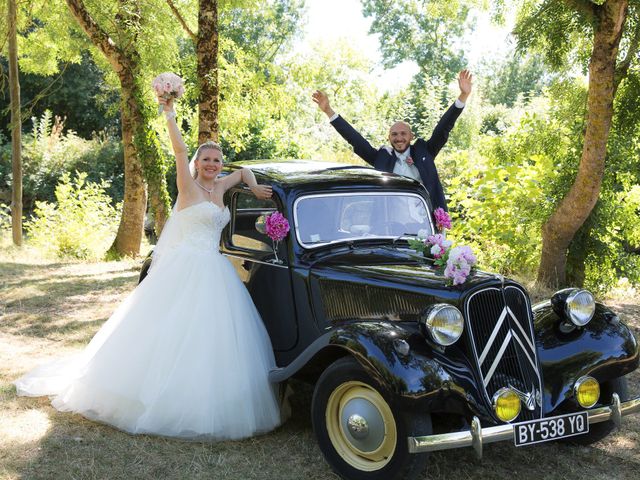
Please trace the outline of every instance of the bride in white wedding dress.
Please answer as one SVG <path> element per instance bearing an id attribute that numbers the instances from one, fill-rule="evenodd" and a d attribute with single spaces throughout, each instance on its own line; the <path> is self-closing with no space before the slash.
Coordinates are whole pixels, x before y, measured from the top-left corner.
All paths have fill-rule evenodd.
<path id="1" fill-rule="evenodd" d="M 149 274 L 118 308 L 81 353 L 37 368 L 15 381 L 19 396 L 52 396 L 52 405 L 59 410 L 73 412 L 131 433 L 146 433 L 184 438 L 237 439 L 269 431 L 282 423 L 274 384 L 268 382 L 268 372 L 275 364 L 269 338 L 250 296 L 227 259 L 218 252 L 219 235 L 231 216 L 222 202 L 224 191 L 241 182 L 245 182 L 259 199 L 271 197 L 271 187 L 258 185 L 251 170 L 243 169 L 218 179 L 222 166 L 222 153 L 218 145 L 210 142 L 199 146 L 190 168 L 186 147 L 176 123 L 171 100 L 158 99 L 163 106 L 176 159 L 178 197 L 174 211 L 160 238 Z"/>

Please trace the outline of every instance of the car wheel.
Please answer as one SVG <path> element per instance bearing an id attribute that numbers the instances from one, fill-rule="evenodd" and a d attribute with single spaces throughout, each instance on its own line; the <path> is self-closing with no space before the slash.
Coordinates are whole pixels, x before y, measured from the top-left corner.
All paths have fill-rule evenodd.
<path id="1" fill-rule="evenodd" d="M 615 429 L 615 424 L 611 420 L 589 425 L 589 432 L 583 435 L 568 438 L 567 441 L 574 444 L 585 446 L 590 445 L 604 438 Z M 628 400 L 628 386 L 626 377 L 620 377 L 607 382 L 603 382 L 601 386 L 601 399 L 599 403 L 606 405 L 611 405 L 612 401 L 613 393 L 617 393 L 621 401 Z"/>
<path id="2" fill-rule="evenodd" d="M 150 267 L 151 265 L 152 259 L 149 255 L 144 261 L 139 274 L 138 284 L 140 284 L 146 277 L 148 273 Z"/>
<path id="3" fill-rule="evenodd" d="M 343 478 L 352 480 L 397 479 L 413 479 L 420 475 L 426 466 L 427 454 L 409 454 L 407 436 L 428 435 L 432 432 L 431 415 L 420 412 L 411 415 L 398 411 L 385 393 L 369 376 L 361 365 L 349 356 L 336 361 L 325 370 L 316 384 L 312 402 L 312 419 L 314 431 L 323 454 L 333 470 Z"/>

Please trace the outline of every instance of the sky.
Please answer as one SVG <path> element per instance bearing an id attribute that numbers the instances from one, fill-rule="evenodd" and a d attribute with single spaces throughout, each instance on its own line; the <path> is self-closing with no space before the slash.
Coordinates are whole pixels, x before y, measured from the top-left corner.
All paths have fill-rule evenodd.
<path id="1" fill-rule="evenodd" d="M 372 20 L 363 16 L 360 0 L 306 0 L 307 10 L 307 24 L 303 35 L 296 46 L 302 52 L 312 43 L 319 40 L 330 41 L 345 37 L 354 48 L 361 51 L 377 65 L 372 74 L 372 79 L 381 90 L 385 91 L 406 86 L 419 68 L 412 62 L 406 62 L 391 70 L 384 70 L 381 66 L 381 55 L 378 49 L 378 36 L 367 34 Z M 479 14 L 476 31 L 471 33 L 463 42 L 470 46 L 467 55 L 469 62 L 469 68 L 473 71 L 482 58 L 494 57 L 504 55 L 509 45 L 508 28 L 499 28 L 492 25 L 487 14 Z M 405 83 L 399 82 L 398 79 L 405 79 Z"/>

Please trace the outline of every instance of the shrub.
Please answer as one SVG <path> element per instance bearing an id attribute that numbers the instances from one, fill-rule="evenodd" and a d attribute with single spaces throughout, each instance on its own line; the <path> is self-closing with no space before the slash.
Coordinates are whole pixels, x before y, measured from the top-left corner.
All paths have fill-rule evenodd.
<path id="1" fill-rule="evenodd" d="M 11 230 L 12 226 L 11 210 L 9 205 L 4 204 L 0 202 L 0 234 Z"/>
<path id="2" fill-rule="evenodd" d="M 64 120 L 47 110 L 40 118 L 32 118 L 32 130 L 23 136 L 22 160 L 23 180 L 23 202 L 25 211 L 30 212 L 37 201 L 53 201 L 55 197 L 55 187 L 65 172 L 80 171 L 88 173 L 88 179 L 92 181 L 109 181 L 108 194 L 117 201 L 122 200 L 124 179 L 123 166 L 123 153 L 121 140 L 99 135 L 89 140 L 81 138 L 73 131 L 64 129 Z M 0 136 L 0 198 L 8 198 L 12 183 L 11 168 L 11 142 L 3 144 Z"/>
<path id="3" fill-rule="evenodd" d="M 25 226 L 30 243 L 48 254 L 52 254 L 60 258 L 72 258 L 86 260 L 101 259 L 104 255 L 117 231 L 119 209 L 111 205 L 111 200 L 104 191 L 108 186 L 107 182 L 95 183 L 87 181 L 87 173 L 76 173 L 75 179 L 65 172 L 55 189 L 56 203 L 36 202 L 33 220 L 26 222 Z"/>

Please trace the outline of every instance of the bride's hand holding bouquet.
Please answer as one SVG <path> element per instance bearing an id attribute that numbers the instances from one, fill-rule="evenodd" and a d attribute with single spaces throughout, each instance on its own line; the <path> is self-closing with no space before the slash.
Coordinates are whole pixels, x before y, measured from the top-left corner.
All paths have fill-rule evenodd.
<path id="1" fill-rule="evenodd" d="M 185 90 L 183 81 L 179 76 L 169 72 L 163 72 L 152 80 L 152 86 L 159 99 L 159 109 L 158 114 L 162 113 L 165 105 L 172 109 L 173 100 L 179 98 L 183 95 Z"/>

